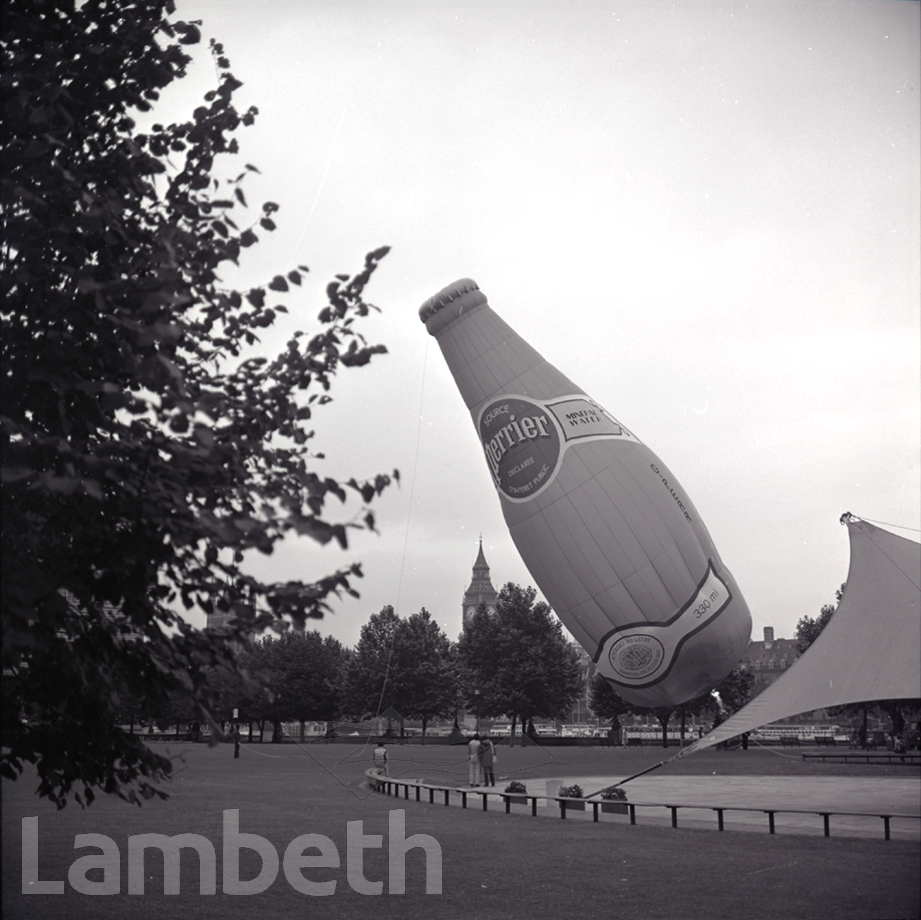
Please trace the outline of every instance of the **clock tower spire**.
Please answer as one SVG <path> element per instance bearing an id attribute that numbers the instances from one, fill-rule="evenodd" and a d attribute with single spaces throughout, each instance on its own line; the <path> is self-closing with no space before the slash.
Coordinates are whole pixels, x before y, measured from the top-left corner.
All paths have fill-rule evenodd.
<path id="1" fill-rule="evenodd" d="M 488 613 L 494 613 L 498 595 L 490 580 L 490 570 L 485 558 L 482 543 L 482 536 L 480 538 L 478 555 L 473 567 L 473 575 L 472 580 L 463 598 L 462 605 L 462 620 L 465 631 L 469 628 L 470 622 L 480 606 L 485 605 Z"/>

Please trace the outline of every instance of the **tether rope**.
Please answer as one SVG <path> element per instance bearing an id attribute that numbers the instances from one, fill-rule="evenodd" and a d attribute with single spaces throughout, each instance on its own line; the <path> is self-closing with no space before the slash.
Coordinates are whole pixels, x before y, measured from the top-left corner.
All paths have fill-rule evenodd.
<path id="1" fill-rule="evenodd" d="M 410 480 L 409 511 L 407 516 L 398 582 L 395 610 L 400 610 L 403 579 L 405 568 L 408 540 L 412 519 L 416 474 L 421 436 L 421 427 L 424 401 L 429 337 L 426 337 L 426 343 L 424 351 L 422 375 L 420 389 L 419 406 L 417 414 L 417 430 L 412 469 Z M 394 623 L 389 645 L 388 656 L 378 704 L 374 719 L 379 717 L 383 703 L 392 660 L 395 639 L 398 626 Z"/>
<path id="2" fill-rule="evenodd" d="M 421 426 L 423 410 L 428 351 L 428 337 L 426 337 L 419 402 L 416 439 L 410 482 L 409 502 L 410 506 L 405 529 L 395 608 L 399 609 L 401 601 L 403 580 L 414 499 L 416 473 L 421 437 Z M 383 701 L 392 660 L 396 631 L 396 625 L 391 633 L 388 655 L 380 697 L 374 719 L 379 717 Z M 291 755 L 281 755 L 269 754 L 251 749 L 251 753 L 275 759 L 286 759 Z M 308 753 L 302 743 L 284 731 L 285 736 L 303 752 Z M 362 746 L 362 750 L 368 746 L 373 733 L 369 734 Z M 252 747 L 252 743 L 245 745 L 241 744 L 241 748 L 248 750 Z"/>
<path id="3" fill-rule="evenodd" d="M 860 519 L 872 524 L 876 524 L 876 525 L 909 531 L 913 533 L 921 533 L 921 529 L 909 527 L 904 525 L 882 522 L 864 518 L 861 517 Z M 855 514 L 854 517 L 858 517 Z"/>

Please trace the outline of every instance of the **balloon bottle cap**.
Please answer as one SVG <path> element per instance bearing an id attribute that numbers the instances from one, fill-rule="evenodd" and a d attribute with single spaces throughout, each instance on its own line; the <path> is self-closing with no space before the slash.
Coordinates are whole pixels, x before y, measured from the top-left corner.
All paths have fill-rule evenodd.
<path id="1" fill-rule="evenodd" d="M 487 303 L 487 299 L 473 279 L 463 278 L 447 286 L 424 303 L 419 310 L 420 319 L 426 326 L 430 334 L 434 335 L 453 320 L 476 307 Z"/>

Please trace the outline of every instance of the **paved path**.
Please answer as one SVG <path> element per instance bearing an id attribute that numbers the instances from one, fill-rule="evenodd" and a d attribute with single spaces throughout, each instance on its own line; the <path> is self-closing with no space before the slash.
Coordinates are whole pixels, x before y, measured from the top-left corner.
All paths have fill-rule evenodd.
<path id="1" fill-rule="evenodd" d="M 819 812 L 860 812 L 859 816 L 833 815 L 830 819 L 830 835 L 883 838 L 882 814 L 921 815 L 921 778 L 875 777 L 681 776 L 676 777 L 648 775 L 630 781 L 624 788 L 631 803 L 659 807 L 636 807 L 637 824 L 671 825 L 671 811 L 661 805 L 707 806 L 707 810 L 678 809 L 678 827 L 717 828 L 717 815 L 709 808 L 730 807 L 758 809 L 751 812 L 724 812 L 726 830 L 745 830 L 769 833 L 768 816 L 760 809 L 791 809 L 812 812 L 808 814 L 775 814 L 776 833 L 824 834 L 824 824 Z M 597 777 L 559 777 L 527 780 L 528 793 L 535 795 L 556 795 L 561 785 L 579 784 L 587 795 L 615 782 L 617 778 Z M 921 820 L 892 818 L 890 831 L 893 839 L 921 839 Z M 558 817 L 560 807 L 554 802 L 540 802 L 539 814 Z M 585 813 L 569 812 L 566 818 L 591 820 L 592 811 L 589 807 Z M 603 820 L 628 821 L 627 817 L 603 815 Z M 500 782 L 496 788 L 501 791 L 505 784 Z"/>

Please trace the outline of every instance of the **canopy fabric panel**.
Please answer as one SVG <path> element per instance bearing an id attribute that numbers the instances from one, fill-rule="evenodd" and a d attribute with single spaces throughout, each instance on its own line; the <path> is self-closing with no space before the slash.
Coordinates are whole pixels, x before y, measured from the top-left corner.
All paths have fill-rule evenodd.
<path id="1" fill-rule="evenodd" d="M 845 592 L 833 616 L 813 644 L 783 675 L 746 706 L 685 750 L 687 755 L 779 719 L 820 708 L 881 699 L 921 698 L 921 545 L 853 517 L 849 519 L 850 563 Z"/>

